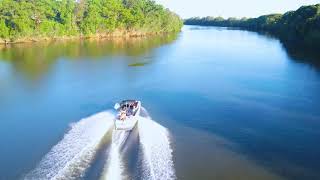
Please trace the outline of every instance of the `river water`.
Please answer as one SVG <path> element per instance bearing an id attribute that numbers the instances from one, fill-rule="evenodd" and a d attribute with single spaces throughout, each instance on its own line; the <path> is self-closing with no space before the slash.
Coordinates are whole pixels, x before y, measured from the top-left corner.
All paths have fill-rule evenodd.
<path id="1" fill-rule="evenodd" d="M 318 56 L 281 42 L 275 38 L 249 31 L 211 27 L 185 26 L 180 34 L 145 38 L 102 40 L 91 40 L 10 45 L 10 47 L 1 47 L 0 56 L 0 179 L 109 179 L 211 179 L 228 180 L 239 179 L 248 180 L 295 179 L 299 180 L 320 179 L 320 129 L 320 69 L 314 62 L 320 60 Z M 118 134 L 112 130 L 113 108 L 114 103 L 123 99 L 141 99 L 146 114 L 131 134 Z M 127 141 L 119 148 L 119 140 Z"/>

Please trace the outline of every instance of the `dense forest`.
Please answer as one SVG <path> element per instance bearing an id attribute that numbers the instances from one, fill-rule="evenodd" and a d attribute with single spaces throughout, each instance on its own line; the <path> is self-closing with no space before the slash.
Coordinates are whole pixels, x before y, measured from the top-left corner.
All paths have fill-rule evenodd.
<path id="1" fill-rule="evenodd" d="M 167 9 L 151 0 L 0 0 L 0 42 L 15 42 L 48 38 L 88 37 L 92 36 L 129 35 L 135 36 L 158 33 L 180 31 L 183 24 L 179 16 Z"/>
<path id="2" fill-rule="evenodd" d="M 265 15 L 255 18 L 240 18 L 242 19 L 233 18 L 225 19 L 221 17 L 208 17 L 200 18 L 196 17 L 194 18 L 186 19 L 184 23 L 187 25 L 199 25 L 210 26 L 233 27 L 237 27 L 250 30 L 256 31 L 267 32 L 273 35 L 278 36 L 281 40 L 290 41 L 297 41 L 302 42 L 307 45 L 314 48 L 320 47 L 320 4 L 316 4 L 318 5 L 304 6 L 300 7 L 297 11 L 290 11 L 284 14 L 275 14 Z"/>

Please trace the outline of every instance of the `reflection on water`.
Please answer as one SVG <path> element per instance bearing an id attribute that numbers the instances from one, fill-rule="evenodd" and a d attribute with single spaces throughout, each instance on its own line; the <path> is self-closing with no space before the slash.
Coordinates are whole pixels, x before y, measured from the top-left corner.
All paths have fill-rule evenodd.
<path id="1" fill-rule="evenodd" d="M 313 68 L 320 69 L 320 54 L 319 47 L 314 46 L 314 47 L 307 46 L 303 41 L 296 39 L 289 40 L 279 37 L 278 37 L 267 32 L 261 31 L 253 31 L 245 29 L 234 27 L 215 27 L 219 30 L 239 30 L 251 32 L 256 33 L 268 38 L 278 40 L 280 41 L 284 49 L 293 61 L 300 63 L 310 64 L 311 66 L 309 67 Z M 196 27 L 191 27 L 190 30 L 205 30 L 210 29 L 210 25 L 209 27 L 205 27 L 195 26 Z"/>
<path id="2" fill-rule="evenodd" d="M 310 67 L 315 67 L 318 71 L 320 68 L 320 54 L 319 47 L 309 48 L 305 47 L 305 45 L 298 42 L 294 42 L 282 41 L 281 42 L 283 45 L 288 54 L 294 61 L 302 63 L 310 64 L 312 66 Z"/>
<path id="3" fill-rule="evenodd" d="M 16 72 L 22 73 L 30 79 L 35 79 L 39 78 L 48 71 L 53 63 L 60 58 L 64 58 L 72 60 L 76 60 L 85 58 L 96 59 L 109 56 L 130 56 L 133 60 L 147 54 L 155 48 L 164 45 L 173 41 L 177 38 L 177 34 L 165 34 L 167 35 L 146 37 L 128 38 L 102 39 L 92 39 L 68 41 L 45 42 L 14 44 L 4 46 L 0 46 L 1 51 L 0 56 L 0 60 L 10 61 L 16 70 Z M 143 62 L 143 64 L 147 64 L 149 62 Z M 138 64 L 136 62 L 132 65 Z"/>

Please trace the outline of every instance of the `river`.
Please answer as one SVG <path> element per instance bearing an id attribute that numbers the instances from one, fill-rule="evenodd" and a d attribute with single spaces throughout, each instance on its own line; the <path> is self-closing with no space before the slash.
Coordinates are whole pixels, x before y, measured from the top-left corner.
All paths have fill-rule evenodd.
<path id="1" fill-rule="evenodd" d="M 15 179 L 55 178 L 96 179 L 109 177 L 127 179 L 208 179 L 231 180 L 295 179 L 299 180 L 320 179 L 320 143 L 320 68 L 313 62 L 320 61 L 319 56 L 293 48 L 273 37 L 253 32 L 233 29 L 209 27 L 185 26 L 180 34 L 154 37 L 105 40 L 91 40 L 18 44 L 0 48 L 0 180 Z M 113 104 L 123 99 L 140 99 L 149 117 L 133 131 L 122 149 L 109 145 L 120 136 L 109 130 L 112 126 Z"/>

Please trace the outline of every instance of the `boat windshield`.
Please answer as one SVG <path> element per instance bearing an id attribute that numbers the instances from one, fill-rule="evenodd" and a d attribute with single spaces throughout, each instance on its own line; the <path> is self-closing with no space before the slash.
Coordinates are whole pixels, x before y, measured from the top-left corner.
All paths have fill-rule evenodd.
<path id="1" fill-rule="evenodd" d="M 119 114 L 119 119 L 124 120 L 126 117 L 133 116 L 136 114 L 138 107 L 138 101 L 132 100 L 125 100 L 127 101 L 123 101 L 120 103 Z"/>
<path id="2" fill-rule="evenodd" d="M 120 107 L 123 108 L 129 108 L 130 106 L 134 107 L 132 106 L 137 106 L 138 105 L 138 101 L 132 100 L 124 100 L 126 101 L 122 101 L 120 104 Z"/>

